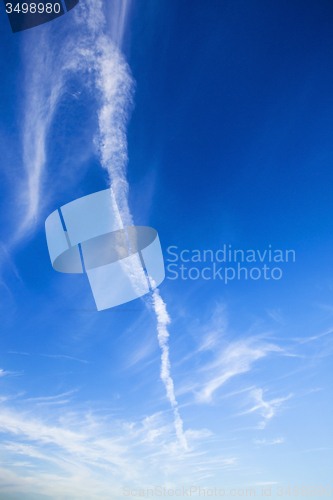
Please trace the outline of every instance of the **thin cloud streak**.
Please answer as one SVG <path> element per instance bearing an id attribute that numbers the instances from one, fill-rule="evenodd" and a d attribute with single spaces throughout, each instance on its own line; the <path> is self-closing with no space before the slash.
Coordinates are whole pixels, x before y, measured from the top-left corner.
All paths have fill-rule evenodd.
<path id="1" fill-rule="evenodd" d="M 101 148 L 102 166 L 111 172 L 110 161 L 119 174 L 114 183 L 114 191 L 119 194 L 119 204 L 128 215 L 123 194 L 128 189 L 125 173 L 127 161 L 127 150 L 126 127 L 131 107 L 134 83 L 128 66 L 116 44 L 122 43 L 130 1 L 119 1 L 112 3 L 113 16 L 121 22 L 114 37 L 107 32 L 102 0 L 82 0 L 72 13 L 72 25 L 64 32 L 60 33 L 56 43 L 52 38 L 52 31 L 39 29 L 26 35 L 25 44 L 25 83 L 24 116 L 22 131 L 23 163 L 26 177 L 21 184 L 18 202 L 20 213 L 24 215 L 13 239 L 13 244 L 23 238 L 33 230 L 40 214 L 40 210 L 44 203 L 43 188 L 47 180 L 47 143 L 49 130 L 61 99 L 67 91 L 68 80 L 74 75 L 81 78 L 83 86 L 89 88 L 92 84 L 99 93 L 101 104 L 99 114 L 100 131 L 97 140 Z"/>
<path id="2" fill-rule="evenodd" d="M 176 432 L 180 442 L 185 450 L 188 450 L 187 442 L 183 430 L 183 423 L 180 417 L 174 391 L 174 384 L 170 374 L 170 369 L 169 348 L 168 343 L 169 333 L 166 326 L 170 323 L 170 318 L 167 312 L 165 304 L 161 297 L 158 289 L 155 289 L 153 293 L 153 300 L 154 308 L 157 318 L 157 327 L 159 344 L 162 351 L 161 360 L 161 377 L 166 389 L 167 395 L 174 412 L 174 421 Z"/>
<path id="3" fill-rule="evenodd" d="M 43 401 L 43 402 L 47 401 L 51 401 L 67 396 L 74 394 L 78 390 L 73 390 L 63 393 L 53 396 L 50 396 L 30 398 L 29 398 L 24 401 Z"/>
<path id="4" fill-rule="evenodd" d="M 271 440 L 261 439 L 263 440 L 254 439 L 253 442 L 258 445 L 263 445 L 268 446 L 277 444 L 281 444 L 285 442 L 285 439 L 283 438 L 279 438 Z"/>
<path id="5" fill-rule="evenodd" d="M 255 405 L 247 411 L 241 413 L 240 415 L 244 415 L 258 411 L 264 419 L 258 425 L 258 429 L 264 429 L 268 421 L 275 415 L 278 408 L 287 400 L 291 398 L 294 394 L 290 394 L 286 397 L 276 398 L 269 401 L 265 401 L 263 397 L 264 393 L 263 389 L 257 388 L 251 392 L 251 397 L 255 400 Z"/>
<path id="6" fill-rule="evenodd" d="M 90 362 L 86 360 L 85 360 L 70 356 L 57 354 L 56 355 L 44 354 L 40 354 L 40 356 L 49 357 L 49 358 L 53 358 L 57 359 L 58 358 L 62 358 L 77 361 L 82 363 L 89 364 Z"/>
<path id="7" fill-rule="evenodd" d="M 21 209 L 25 214 L 20 226 L 16 235 L 18 239 L 31 229 L 37 219 L 42 197 L 42 185 L 47 157 L 46 152 L 46 141 L 49 129 L 60 98 L 64 90 L 65 78 L 64 72 L 53 67 L 52 60 L 49 56 L 51 51 L 48 38 L 44 35 L 39 44 L 29 44 L 29 55 L 26 68 L 26 90 L 23 132 L 23 159 L 26 176 L 22 190 L 20 203 Z M 37 67 L 34 66 L 37 61 Z"/>
<path id="8" fill-rule="evenodd" d="M 91 363 L 89 361 L 78 358 L 71 356 L 60 354 L 46 354 L 40 353 L 34 354 L 23 352 L 13 351 L 11 350 L 6 352 L 9 354 L 12 354 L 30 356 L 39 356 L 52 358 L 56 359 L 61 358 L 76 361 L 87 364 Z"/>
<path id="9" fill-rule="evenodd" d="M 253 338 L 245 340 L 233 342 L 226 348 L 222 352 L 215 361 L 203 367 L 205 371 L 215 369 L 219 374 L 211 378 L 197 394 L 197 400 L 200 402 L 211 402 L 214 392 L 218 389 L 230 379 L 235 376 L 246 372 L 250 370 L 254 362 L 264 357 L 273 352 L 282 352 L 282 349 L 273 344 L 262 343 L 258 343 L 257 338 Z"/>
<path id="10" fill-rule="evenodd" d="M 130 3 L 126 0 L 114 2 L 112 16 L 120 22 L 113 33 L 107 30 L 102 0 L 82 0 L 75 9 L 74 14 L 77 29 L 65 35 L 60 49 L 55 49 L 45 34 L 45 44 L 37 44 L 37 48 L 28 56 L 28 65 L 29 81 L 27 81 L 25 119 L 23 131 L 24 160 L 28 189 L 23 191 L 23 205 L 26 214 L 15 238 L 21 238 L 31 231 L 39 213 L 43 198 L 41 190 L 45 177 L 47 135 L 58 104 L 66 88 L 66 83 L 70 77 L 79 75 L 86 86 L 91 86 L 97 91 L 98 119 L 98 131 L 95 138 L 95 144 L 100 157 L 101 166 L 108 172 L 111 185 L 124 226 L 133 224 L 133 219 L 128 203 L 127 165 L 128 161 L 126 130 L 133 104 L 134 82 L 129 67 L 120 51 L 120 45 L 123 39 L 127 13 Z M 174 410 L 174 418 L 176 433 L 186 450 L 187 446 L 182 428 L 183 424 L 176 406 L 171 376 L 165 377 L 165 370 L 169 363 L 167 344 L 162 341 L 162 380 L 166 382 L 167 396 Z M 159 327 L 162 328 L 160 311 L 155 309 Z M 161 301 L 157 307 L 161 308 Z"/>

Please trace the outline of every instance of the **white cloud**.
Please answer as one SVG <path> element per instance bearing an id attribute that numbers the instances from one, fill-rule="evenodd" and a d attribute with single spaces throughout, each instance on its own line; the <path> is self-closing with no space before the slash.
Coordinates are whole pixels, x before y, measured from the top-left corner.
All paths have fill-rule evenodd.
<path id="1" fill-rule="evenodd" d="M 254 399 L 255 403 L 253 407 L 246 411 L 240 414 L 243 414 L 241 415 L 257 412 L 265 419 L 258 424 L 258 428 L 263 429 L 266 425 L 269 420 L 275 415 L 277 410 L 284 402 L 292 397 L 292 393 L 287 396 L 280 398 L 276 398 L 269 401 L 265 401 L 263 397 L 264 391 L 258 387 L 249 394 Z"/>
<path id="2" fill-rule="evenodd" d="M 87 364 L 89 363 L 89 361 L 85 360 L 70 356 L 66 355 L 54 354 L 56 355 L 46 354 L 38 354 L 41 356 L 53 358 L 57 359 L 58 358 L 63 358 L 76 361 Z"/>
<path id="3" fill-rule="evenodd" d="M 170 374 L 169 348 L 168 343 L 169 334 L 166 326 L 170 323 L 170 319 L 166 309 L 166 306 L 159 293 L 159 289 L 155 289 L 153 293 L 153 305 L 157 320 L 158 341 L 162 351 L 161 360 L 161 378 L 165 386 L 168 398 L 174 411 L 174 422 L 176 433 L 181 444 L 185 450 L 188 450 L 187 440 L 183 431 L 183 423 L 180 417 L 174 391 L 174 384 Z"/>
<path id="4" fill-rule="evenodd" d="M 285 442 L 285 439 L 283 438 L 279 438 L 271 440 L 261 439 L 263 440 L 254 439 L 253 442 L 258 445 L 270 445 L 281 444 Z"/>
<path id="5" fill-rule="evenodd" d="M 122 487 L 128 483 L 142 487 L 158 484 L 164 484 L 171 481 L 180 484 L 186 479 L 193 482 L 201 471 L 213 476 L 216 471 L 235 467 L 236 457 L 216 456 L 206 457 L 205 453 L 198 448 L 200 440 L 204 440 L 211 434 L 209 430 L 188 430 L 185 435 L 190 444 L 190 451 L 186 452 L 174 435 L 172 423 L 169 421 L 168 414 L 156 413 L 136 422 L 129 422 L 103 417 L 96 417 L 93 413 L 67 412 L 54 409 L 43 418 L 39 408 L 37 417 L 34 413 L 33 407 L 22 410 L 0 407 L 0 431 L 6 437 L 1 446 L 0 481 L 6 479 L 3 494 L 15 492 L 22 495 L 44 494 L 58 500 L 64 500 L 68 498 L 80 500 L 122 498 Z"/>
<path id="6" fill-rule="evenodd" d="M 9 376 L 17 376 L 22 374 L 19 372 L 7 371 L 9 370 L 0 369 L 0 377 Z"/>
<path id="7" fill-rule="evenodd" d="M 58 102 L 63 92 L 65 81 L 65 74 L 57 68 L 53 67 L 48 53 L 50 49 L 47 38 L 43 37 L 35 47 L 31 46 L 27 68 L 28 77 L 26 83 L 26 96 L 25 115 L 23 129 L 23 160 L 27 177 L 22 185 L 21 198 L 20 202 L 25 214 L 16 237 L 20 237 L 31 228 L 32 224 L 36 221 L 41 201 L 41 190 L 46 161 L 46 139 Z M 32 67 L 35 62 L 36 68 Z"/>
<path id="8" fill-rule="evenodd" d="M 203 388 L 197 393 L 197 400 L 201 402 L 211 402 L 214 392 L 231 378 L 237 375 L 247 372 L 251 369 L 254 362 L 264 357 L 273 352 L 280 352 L 283 350 L 275 345 L 262 342 L 255 337 L 249 339 L 232 342 L 225 348 L 220 353 L 213 362 L 206 365 L 204 369 L 214 373 L 213 377 L 203 384 Z"/>
<path id="9" fill-rule="evenodd" d="M 203 328 L 204 334 L 199 347 L 198 351 L 204 351 L 213 349 L 220 344 L 222 337 L 227 331 L 228 322 L 227 321 L 226 306 L 223 302 L 223 304 L 217 304 L 214 310 L 208 325 Z"/>
<path id="10" fill-rule="evenodd" d="M 26 355 L 28 356 L 33 355 L 47 357 L 58 359 L 56 358 L 62 358 L 80 362 L 87 364 L 89 364 L 89 361 L 74 357 L 66 355 L 60 354 L 45 354 L 37 353 L 39 354 L 34 354 L 23 352 L 13 351 L 11 350 L 6 352 L 9 354 Z"/>

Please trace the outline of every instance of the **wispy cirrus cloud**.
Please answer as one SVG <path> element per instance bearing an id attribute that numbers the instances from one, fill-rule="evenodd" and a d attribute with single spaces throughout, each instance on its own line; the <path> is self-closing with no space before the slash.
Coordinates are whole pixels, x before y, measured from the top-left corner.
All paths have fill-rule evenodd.
<path id="1" fill-rule="evenodd" d="M 254 363 L 272 353 L 281 353 L 282 349 L 274 344 L 264 342 L 256 337 L 232 342 L 221 350 L 214 361 L 203 366 L 202 371 L 208 371 L 213 374 L 207 381 L 203 383 L 201 388 L 196 394 L 197 400 L 201 402 L 210 402 L 215 392 L 230 379 L 236 376 L 250 371 Z"/>
<path id="2" fill-rule="evenodd" d="M 271 401 L 264 400 L 264 392 L 261 388 L 257 388 L 250 392 L 250 397 L 254 400 L 255 404 L 249 409 L 240 414 L 243 415 L 252 413 L 257 412 L 263 417 L 263 420 L 259 422 L 258 427 L 259 429 L 263 429 L 267 424 L 269 420 L 273 417 L 285 401 L 291 398 L 294 394 L 290 394 L 287 396 L 270 400 Z"/>
<path id="3" fill-rule="evenodd" d="M 62 358 L 70 360 L 77 361 L 82 363 L 89 364 L 89 361 L 74 357 L 66 355 L 58 354 L 40 354 L 40 356 L 48 357 L 57 359 L 58 358 Z"/>
<path id="4" fill-rule="evenodd" d="M 268 446 L 277 444 L 281 444 L 285 442 L 285 438 L 275 438 L 277 439 L 268 440 L 264 439 L 260 440 L 258 439 L 254 439 L 253 442 L 258 445 L 263 445 Z"/>
<path id="5" fill-rule="evenodd" d="M 30 356 L 39 356 L 52 358 L 57 359 L 61 359 L 61 358 L 75 361 L 87 364 L 91 363 L 89 361 L 71 356 L 62 354 L 45 354 L 41 353 L 33 354 L 25 352 L 22 352 L 10 350 L 6 352 L 9 354 L 12 354 Z"/>
<path id="6" fill-rule="evenodd" d="M 45 179 L 45 167 L 47 159 L 47 137 L 59 100 L 64 92 L 65 84 L 65 72 L 55 66 L 50 54 L 52 50 L 49 38 L 43 33 L 38 33 L 41 37 L 40 43 L 29 44 L 28 55 L 26 59 L 26 73 L 24 119 L 23 124 L 23 162 L 26 176 L 24 180 L 20 182 L 21 186 L 19 202 L 21 213 L 24 214 L 14 239 L 19 239 L 31 229 L 38 216 L 41 203 L 45 203 L 42 194 L 42 184 Z"/>
<path id="7" fill-rule="evenodd" d="M 167 414 L 157 413 L 132 422 L 112 418 L 106 415 L 97 417 L 93 412 L 74 411 L 72 407 L 62 411 L 52 408 L 52 413 L 41 413 L 41 409 L 36 413 L 30 403 L 23 410 L 12 407 L 0 407 L 0 430 L 5 439 L 0 447 L 3 461 L 0 467 L 0 482 L 8 475 L 2 486 L 3 494 L 12 493 L 49 495 L 53 498 L 97 499 L 122 498 L 123 486 L 127 484 L 151 487 L 153 477 L 155 484 L 170 483 L 170 477 L 180 485 L 185 479 L 193 481 L 200 476 L 214 475 L 217 470 L 234 468 L 237 462 L 237 457 L 223 454 L 206 457 L 200 444 L 212 433 L 208 430 L 187 430 L 185 435 L 190 447 L 186 453 L 178 439 L 174 436 L 173 425 Z"/>
<path id="8" fill-rule="evenodd" d="M 33 398 L 29 398 L 24 401 L 29 402 L 33 401 L 38 403 L 39 402 L 46 402 L 50 401 L 52 402 L 59 399 L 68 396 L 72 396 L 75 392 L 76 394 L 77 390 L 72 390 L 57 395 L 51 396 L 42 396 Z"/>
<path id="9" fill-rule="evenodd" d="M 0 369 L 0 377 L 11 376 L 16 376 L 21 374 L 20 372 L 16 372 L 2 369 Z"/>

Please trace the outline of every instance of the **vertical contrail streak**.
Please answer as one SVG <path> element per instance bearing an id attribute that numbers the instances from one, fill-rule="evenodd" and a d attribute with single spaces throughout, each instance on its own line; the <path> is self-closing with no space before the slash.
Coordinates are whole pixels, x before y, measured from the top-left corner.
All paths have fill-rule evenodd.
<path id="1" fill-rule="evenodd" d="M 176 433 L 180 443 L 185 450 L 188 450 L 187 442 L 183 430 L 183 423 L 180 417 L 177 406 L 177 402 L 175 398 L 173 381 L 170 374 L 170 365 L 168 341 L 169 335 L 167 328 L 167 326 L 170 322 L 170 318 L 167 312 L 165 303 L 161 297 L 158 289 L 155 289 L 153 293 L 153 300 L 154 308 L 157 318 L 157 327 L 159 344 L 162 351 L 161 362 L 161 378 L 165 386 L 168 398 L 174 411 L 174 422 Z"/>
<path id="2" fill-rule="evenodd" d="M 126 128 L 129 104 L 131 103 L 133 84 L 129 68 L 123 59 L 119 51 L 105 38 L 102 42 L 101 55 L 97 62 L 97 86 L 102 95 L 102 105 L 99 112 L 99 137 L 101 164 L 108 171 L 112 187 L 124 225 L 133 225 L 133 220 L 128 204 L 128 184 L 126 176 L 126 167 L 128 162 Z M 153 294 L 153 306 L 157 319 L 158 341 L 162 351 L 161 362 L 161 378 L 165 386 L 168 398 L 174 411 L 174 423 L 177 436 L 183 448 L 187 451 L 187 444 L 183 429 L 183 422 L 180 418 L 174 393 L 174 385 L 170 373 L 170 367 L 167 326 L 170 321 L 165 304 L 160 295 L 157 288 Z"/>
<path id="3" fill-rule="evenodd" d="M 131 103 L 133 83 L 128 65 L 126 64 L 117 48 L 113 47 L 106 38 L 102 43 L 101 55 L 97 62 L 97 85 L 102 95 L 102 105 L 99 112 L 99 138 L 101 161 L 102 166 L 108 171 L 112 187 L 124 225 L 133 225 L 133 220 L 128 204 L 128 184 L 126 176 L 126 168 L 128 160 L 126 130 L 129 103 Z M 187 450 L 187 444 L 183 429 L 183 423 L 179 415 L 174 392 L 174 385 L 170 373 L 170 365 L 168 341 L 169 334 L 166 327 L 170 321 L 165 304 L 160 295 L 157 288 L 153 293 L 153 306 L 157 319 L 158 341 L 162 351 L 161 360 L 161 378 L 166 388 L 167 396 L 174 411 L 174 423 L 177 436 L 183 448 Z"/>

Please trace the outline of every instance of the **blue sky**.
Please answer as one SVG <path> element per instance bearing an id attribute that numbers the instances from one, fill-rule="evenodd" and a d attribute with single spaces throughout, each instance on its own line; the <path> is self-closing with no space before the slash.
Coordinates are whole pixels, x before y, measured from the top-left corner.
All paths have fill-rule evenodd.
<path id="1" fill-rule="evenodd" d="M 330 1 L 238 1 L 110 0 L 82 0 L 75 9 L 55 21 L 21 33 L 12 34 L 3 8 L 0 13 L 0 143 L 1 147 L 0 248 L 1 341 L 0 348 L 0 477 L 1 499 L 123 499 L 123 487 L 139 488 L 198 486 L 205 488 L 255 488 L 260 496 L 262 484 L 277 497 L 277 486 L 330 486 L 332 463 L 332 364 L 333 302 L 332 230 L 333 7 Z M 125 221 L 157 229 L 165 258 L 166 278 L 159 288 L 160 303 L 149 295 L 113 309 L 97 312 L 86 276 L 57 274 L 52 268 L 46 245 L 44 222 L 49 214 L 67 202 L 108 187 L 112 184 Z M 214 269 L 237 268 L 237 263 L 218 262 L 214 255 L 226 245 L 227 249 L 255 250 L 257 261 L 241 263 L 246 268 L 278 267 L 282 273 L 281 279 L 216 279 L 202 279 L 202 269 L 212 278 Z M 160 373 L 161 357 L 157 326 L 167 325 L 170 367 L 179 418 L 177 422 Z M 199 279 L 171 279 L 169 246 L 179 256 L 175 265 L 198 269 Z M 295 252 L 295 261 L 269 263 L 268 249 Z M 181 262 L 180 251 L 185 258 L 212 249 L 215 262 Z M 257 254 L 267 252 L 263 264 Z"/>

